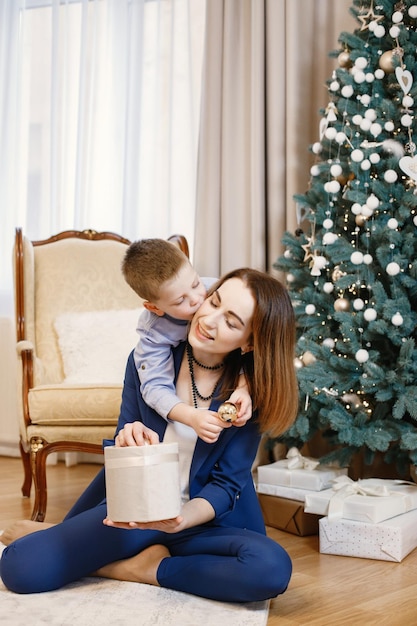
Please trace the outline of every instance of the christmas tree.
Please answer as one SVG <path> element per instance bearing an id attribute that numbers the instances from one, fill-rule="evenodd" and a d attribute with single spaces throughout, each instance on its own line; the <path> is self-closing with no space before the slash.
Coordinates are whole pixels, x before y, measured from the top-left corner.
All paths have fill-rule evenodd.
<path id="1" fill-rule="evenodd" d="M 341 32 L 338 49 L 330 53 L 335 59 L 335 69 L 327 84 L 329 99 L 326 109 L 321 111 L 317 142 L 310 147 L 315 161 L 311 168 L 308 190 L 295 198 L 299 225 L 297 232 L 284 234 L 285 252 L 273 266 L 284 272 L 295 309 L 298 327 L 296 364 L 300 389 L 300 408 L 296 423 L 279 439 L 289 446 L 301 447 L 318 433 L 328 442 L 328 452 L 321 461 L 337 460 L 345 467 L 358 452 L 370 463 L 377 452 L 388 463 L 396 462 L 399 472 L 417 463 L 417 351 L 416 346 L 417 296 L 417 5 L 410 0 L 353 0 L 351 11 L 359 24 L 353 33 Z"/>

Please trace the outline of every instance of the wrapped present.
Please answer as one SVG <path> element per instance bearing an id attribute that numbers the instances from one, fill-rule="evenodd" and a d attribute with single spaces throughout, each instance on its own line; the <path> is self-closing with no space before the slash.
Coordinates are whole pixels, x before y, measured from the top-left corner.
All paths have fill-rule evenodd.
<path id="1" fill-rule="evenodd" d="M 120 447 L 110 446 L 104 448 L 106 485 L 107 513 L 110 519 L 117 522 L 127 522 L 131 521 L 146 522 L 175 518 L 180 512 L 181 506 L 178 443 L 163 443 L 154 445 Z"/>
<path id="2" fill-rule="evenodd" d="M 320 465 L 318 460 L 302 456 L 297 448 L 290 448 L 286 458 L 267 465 L 257 467 L 258 477 L 258 483 L 263 484 L 278 485 L 309 490 L 315 491 L 319 491 L 327 488 L 331 485 L 331 481 L 338 476 L 347 474 L 347 468 L 342 468 L 330 466 Z"/>
<path id="3" fill-rule="evenodd" d="M 376 524 L 343 519 L 331 522 L 327 517 L 322 517 L 319 521 L 319 549 L 320 553 L 390 561 L 400 562 L 413 550 L 417 547 L 417 509 Z"/>
<path id="4" fill-rule="evenodd" d="M 357 481 L 353 481 L 346 476 L 335 478 L 332 488 L 316 493 L 308 493 L 305 498 L 305 511 L 312 513 L 327 516 L 330 522 L 342 518 L 362 522 L 377 523 L 408 512 L 417 508 L 417 485 L 400 480 L 378 479 L 365 479 Z"/>
<path id="5" fill-rule="evenodd" d="M 256 488 L 258 494 L 262 494 L 281 497 L 292 500 L 296 500 L 300 502 L 304 503 L 306 495 L 310 493 L 316 493 L 305 489 L 288 487 L 280 485 L 273 485 L 266 483 L 257 483 Z"/>
<path id="6" fill-rule="evenodd" d="M 318 523 L 320 516 L 305 513 L 303 503 L 299 501 L 262 494 L 258 494 L 258 496 L 264 519 L 266 525 L 300 536 L 317 535 L 319 530 Z"/>

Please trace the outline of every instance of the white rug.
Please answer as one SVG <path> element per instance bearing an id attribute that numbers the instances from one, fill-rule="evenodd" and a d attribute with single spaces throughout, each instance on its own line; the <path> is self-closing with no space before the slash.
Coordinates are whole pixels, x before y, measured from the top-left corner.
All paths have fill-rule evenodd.
<path id="1" fill-rule="evenodd" d="M 0 623 L 4 626 L 38 626 L 42 625 L 61 626 L 127 626 L 131 624 L 138 626 L 227 626 L 266 626 L 268 618 L 269 601 L 243 604 L 232 604 L 213 601 L 183 593 L 142 584 L 115 581 L 91 577 L 69 585 L 60 590 L 38 594 L 19 595 L 8 591 L 0 580 Z M 0 542 L 0 554 L 5 547 Z"/>

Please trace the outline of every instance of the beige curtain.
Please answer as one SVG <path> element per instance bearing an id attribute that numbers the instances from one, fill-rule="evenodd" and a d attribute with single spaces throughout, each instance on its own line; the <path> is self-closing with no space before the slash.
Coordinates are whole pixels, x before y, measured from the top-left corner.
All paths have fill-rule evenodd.
<path id="1" fill-rule="evenodd" d="M 292 194 L 304 192 L 308 184 L 312 156 L 308 148 L 318 137 L 319 111 L 329 103 L 326 84 L 338 62 L 328 56 L 330 51 L 338 48 L 338 36 L 342 30 L 354 31 L 356 24 L 349 12 L 352 0 L 210 0 L 207 4 L 206 33 L 198 171 L 194 263 L 201 275 L 219 275 L 234 268 L 246 265 L 269 271 L 278 255 L 282 253 L 281 238 L 285 230 L 294 230 L 297 224 L 296 209 Z"/>

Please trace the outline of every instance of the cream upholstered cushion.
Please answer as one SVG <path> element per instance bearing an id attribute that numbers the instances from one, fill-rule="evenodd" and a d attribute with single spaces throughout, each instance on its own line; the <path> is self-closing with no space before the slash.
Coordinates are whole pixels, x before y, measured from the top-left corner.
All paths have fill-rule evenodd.
<path id="1" fill-rule="evenodd" d="M 127 309 L 127 310 L 93 311 L 70 313 L 65 313 L 57 317 L 54 324 L 58 337 L 58 343 L 62 358 L 65 377 L 64 383 L 89 384 L 122 383 L 128 355 L 136 345 L 138 337 L 136 331 L 137 321 L 140 313 L 139 309 Z"/>

